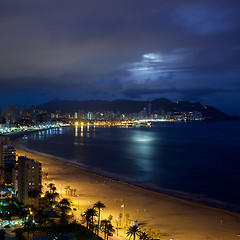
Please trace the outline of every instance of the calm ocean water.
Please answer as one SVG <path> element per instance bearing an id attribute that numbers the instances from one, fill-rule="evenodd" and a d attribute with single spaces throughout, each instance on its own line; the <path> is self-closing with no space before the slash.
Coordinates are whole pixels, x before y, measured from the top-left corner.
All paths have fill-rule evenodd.
<path id="1" fill-rule="evenodd" d="M 101 174 L 107 175 L 111 177 L 156 190 L 213 205 L 240 211 L 240 122 L 198 122 L 176 123 L 163 122 L 154 124 L 150 127 L 121 128 L 113 127 L 109 128 L 79 127 L 70 127 L 33 133 L 26 139 L 17 139 L 15 144 L 24 146 L 35 151 L 80 162 L 86 168 Z"/>

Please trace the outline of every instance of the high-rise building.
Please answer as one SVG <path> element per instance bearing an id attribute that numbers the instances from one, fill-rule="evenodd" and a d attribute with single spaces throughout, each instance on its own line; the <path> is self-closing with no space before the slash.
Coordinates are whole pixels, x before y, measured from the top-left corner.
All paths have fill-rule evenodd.
<path id="1" fill-rule="evenodd" d="M 0 104 L 0 124 L 2 121 L 2 109 Z"/>
<path id="2" fill-rule="evenodd" d="M 75 112 L 74 115 L 74 119 L 78 119 L 78 112 Z"/>
<path id="3" fill-rule="evenodd" d="M 18 193 L 18 166 L 17 161 L 16 163 L 12 169 L 12 186 L 15 191 L 15 194 Z"/>
<path id="4" fill-rule="evenodd" d="M 33 124 L 34 123 L 37 121 L 37 112 L 34 106 L 35 105 L 31 105 L 30 112 L 30 120 Z"/>
<path id="5" fill-rule="evenodd" d="M 87 115 L 87 120 L 93 120 L 93 113 L 92 112 L 88 112 Z"/>
<path id="6" fill-rule="evenodd" d="M 33 207 L 39 208 L 39 204 L 41 189 L 41 168 L 42 170 L 41 163 L 23 156 L 19 156 L 21 157 L 18 157 L 18 197 L 19 201 L 25 204 L 35 206 Z"/>
<path id="7" fill-rule="evenodd" d="M 21 120 L 20 107 L 21 106 L 16 105 L 14 106 L 6 106 L 6 122 L 10 124 L 12 124 L 20 121 Z"/>
<path id="8" fill-rule="evenodd" d="M 25 121 L 26 117 L 26 105 L 24 103 L 22 113 L 22 119 L 24 119 Z"/>
<path id="9" fill-rule="evenodd" d="M 16 159 L 16 153 L 15 148 L 8 145 L 9 143 L 9 138 L 5 137 L 0 137 L 0 179 L 1 183 L 11 184 L 12 182 L 12 167 L 14 166 Z"/>
<path id="10" fill-rule="evenodd" d="M 3 184 L 4 182 L 3 167 L 3 153 L 2 155 L 3 151 L 3 144 L 4 143 L 0 142 L 0 184 Z"/>
<path id="11" fill-rule="evenodd" d="M 14 147 L 7 145 L 3 144 L 1 149 L 3 150 L 0 153 L 2 155 L 3 161 L 3 175 L 4 183 L 7 184 L 12 184 L 12 168 L 14 167 L 16 160 L 16 151 Z"/>
<path id="12" fill-rule="evenodd" d="M 148 105 L 148 114 L 151 114 L 151 102 L 149 102 Z"/>
<path id="13" fill-rule="evenodd" d="M 22 112 L 21 117 L 22 122 L 26 123 L 27 122 L 28 122 L 30 118 L 30 114 L 29 113 L 26 109 L 26 105 L 24 103 Z"/>
<path id="14" fill-rule="evenodd" d="M 12 114 L 13 116 L 12 106 L 6 106 L 6 122 L 8 123 L 12 123 L 12 118 L 13 120 Z"/>

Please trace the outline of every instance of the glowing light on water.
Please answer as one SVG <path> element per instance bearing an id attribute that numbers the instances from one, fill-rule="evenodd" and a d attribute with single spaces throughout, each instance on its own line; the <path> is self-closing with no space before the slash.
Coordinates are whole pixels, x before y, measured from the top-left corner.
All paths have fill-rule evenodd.
<path id="1" fill-rule="evenodd" d="M 78 137 L 78 127 L 76 125 L 75 130 L 75 137 Z"/>
<path id="2" fill-rule="evenodd" d="M 144 138 L 140 136 L 136 136 L 133 138 L 135 142 L 149 142 L 154 140 L 155 139 L 149 136 L 144 136 Z"/>
<path id="3" fill-rule="evenodd" d="M 136 163 L 142 170 L 147 172 L 151 172 L 153 167 L 152 164 L 152 158 L 154 154 L 154 149 L 153 144 L 156 139 L 157 139 L 153 132 L 138 131 L 134 131 L 133 134 L 132 140 L 132 144 L 130 146 L 131 152 L 134 156 Z"/>
<path id="4" fill-rule="evenodd" d="M 136 142 L 150 142 L 156 140 L 156 137 L 155 137 L 153 132 L 136 131 L 135 131 L 134 136 L 133 134 L 132 140 Z"/>

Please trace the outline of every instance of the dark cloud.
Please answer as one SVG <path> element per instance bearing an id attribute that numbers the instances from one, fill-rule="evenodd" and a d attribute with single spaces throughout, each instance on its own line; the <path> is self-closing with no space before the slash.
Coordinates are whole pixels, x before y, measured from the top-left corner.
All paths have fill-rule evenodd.
<path id="1" fill-rule="evenodd" d="M 69 0 L 33 1 L 27 0 L 0 1 L 0 94 L 8 93 L 35 92 L 42 96 L 49 94 L 64 97 L 77 96 L 80 91 L 81 96 L 90 97 L 112 98 L 125 97 L 143 97 L 148 94 L 154 97 L 158 94 L 180 95 L 189 99 L 195 96 L 208 99 L 215 94 L 225 94 L 230 99 L 234 87 L 238 93 L 240 77 L 240 2 L 236 0 L 227 1 L 223 0 L 174 0 L 170 1 L 144 0 L 101 0 Z"/>
<path id="2" fill-rule="evenodd" d="M 124 95 L 131 98 L 136 98 L 140 99 L 145 95 L 150 96 L 154 94 L 159 94 L 157 95 L 166 94 L 170 95 L 172 94 L 176 94 L 181 98 L 185 98 L 183 97 L 190 98 L 197 98 L 214 94 L 220 94 L 218 93 L 224 94 L 234 92 L 240 93 L 240 89 L 232 90 L 228 89 L 214 88 L 190 88 L 186 89 L 174 88 L 170 88 L 166 89 L 129 89 L 123 92 Z"/>

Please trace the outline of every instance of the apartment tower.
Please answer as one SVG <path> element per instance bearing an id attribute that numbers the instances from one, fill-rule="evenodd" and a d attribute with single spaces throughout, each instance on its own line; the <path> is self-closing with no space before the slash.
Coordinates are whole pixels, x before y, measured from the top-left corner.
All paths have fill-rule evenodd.
<path id="1" fill-rule="evenodd" d="M 41 163 L 23 156 L 19 156 L 18 159 L 18 197 L 19 201 L 27 205 L 31 205 L 36 208 L 39 208 L 39 203 L 42 183 L 41 182 L 41 169 L 42 171 Z"/>

